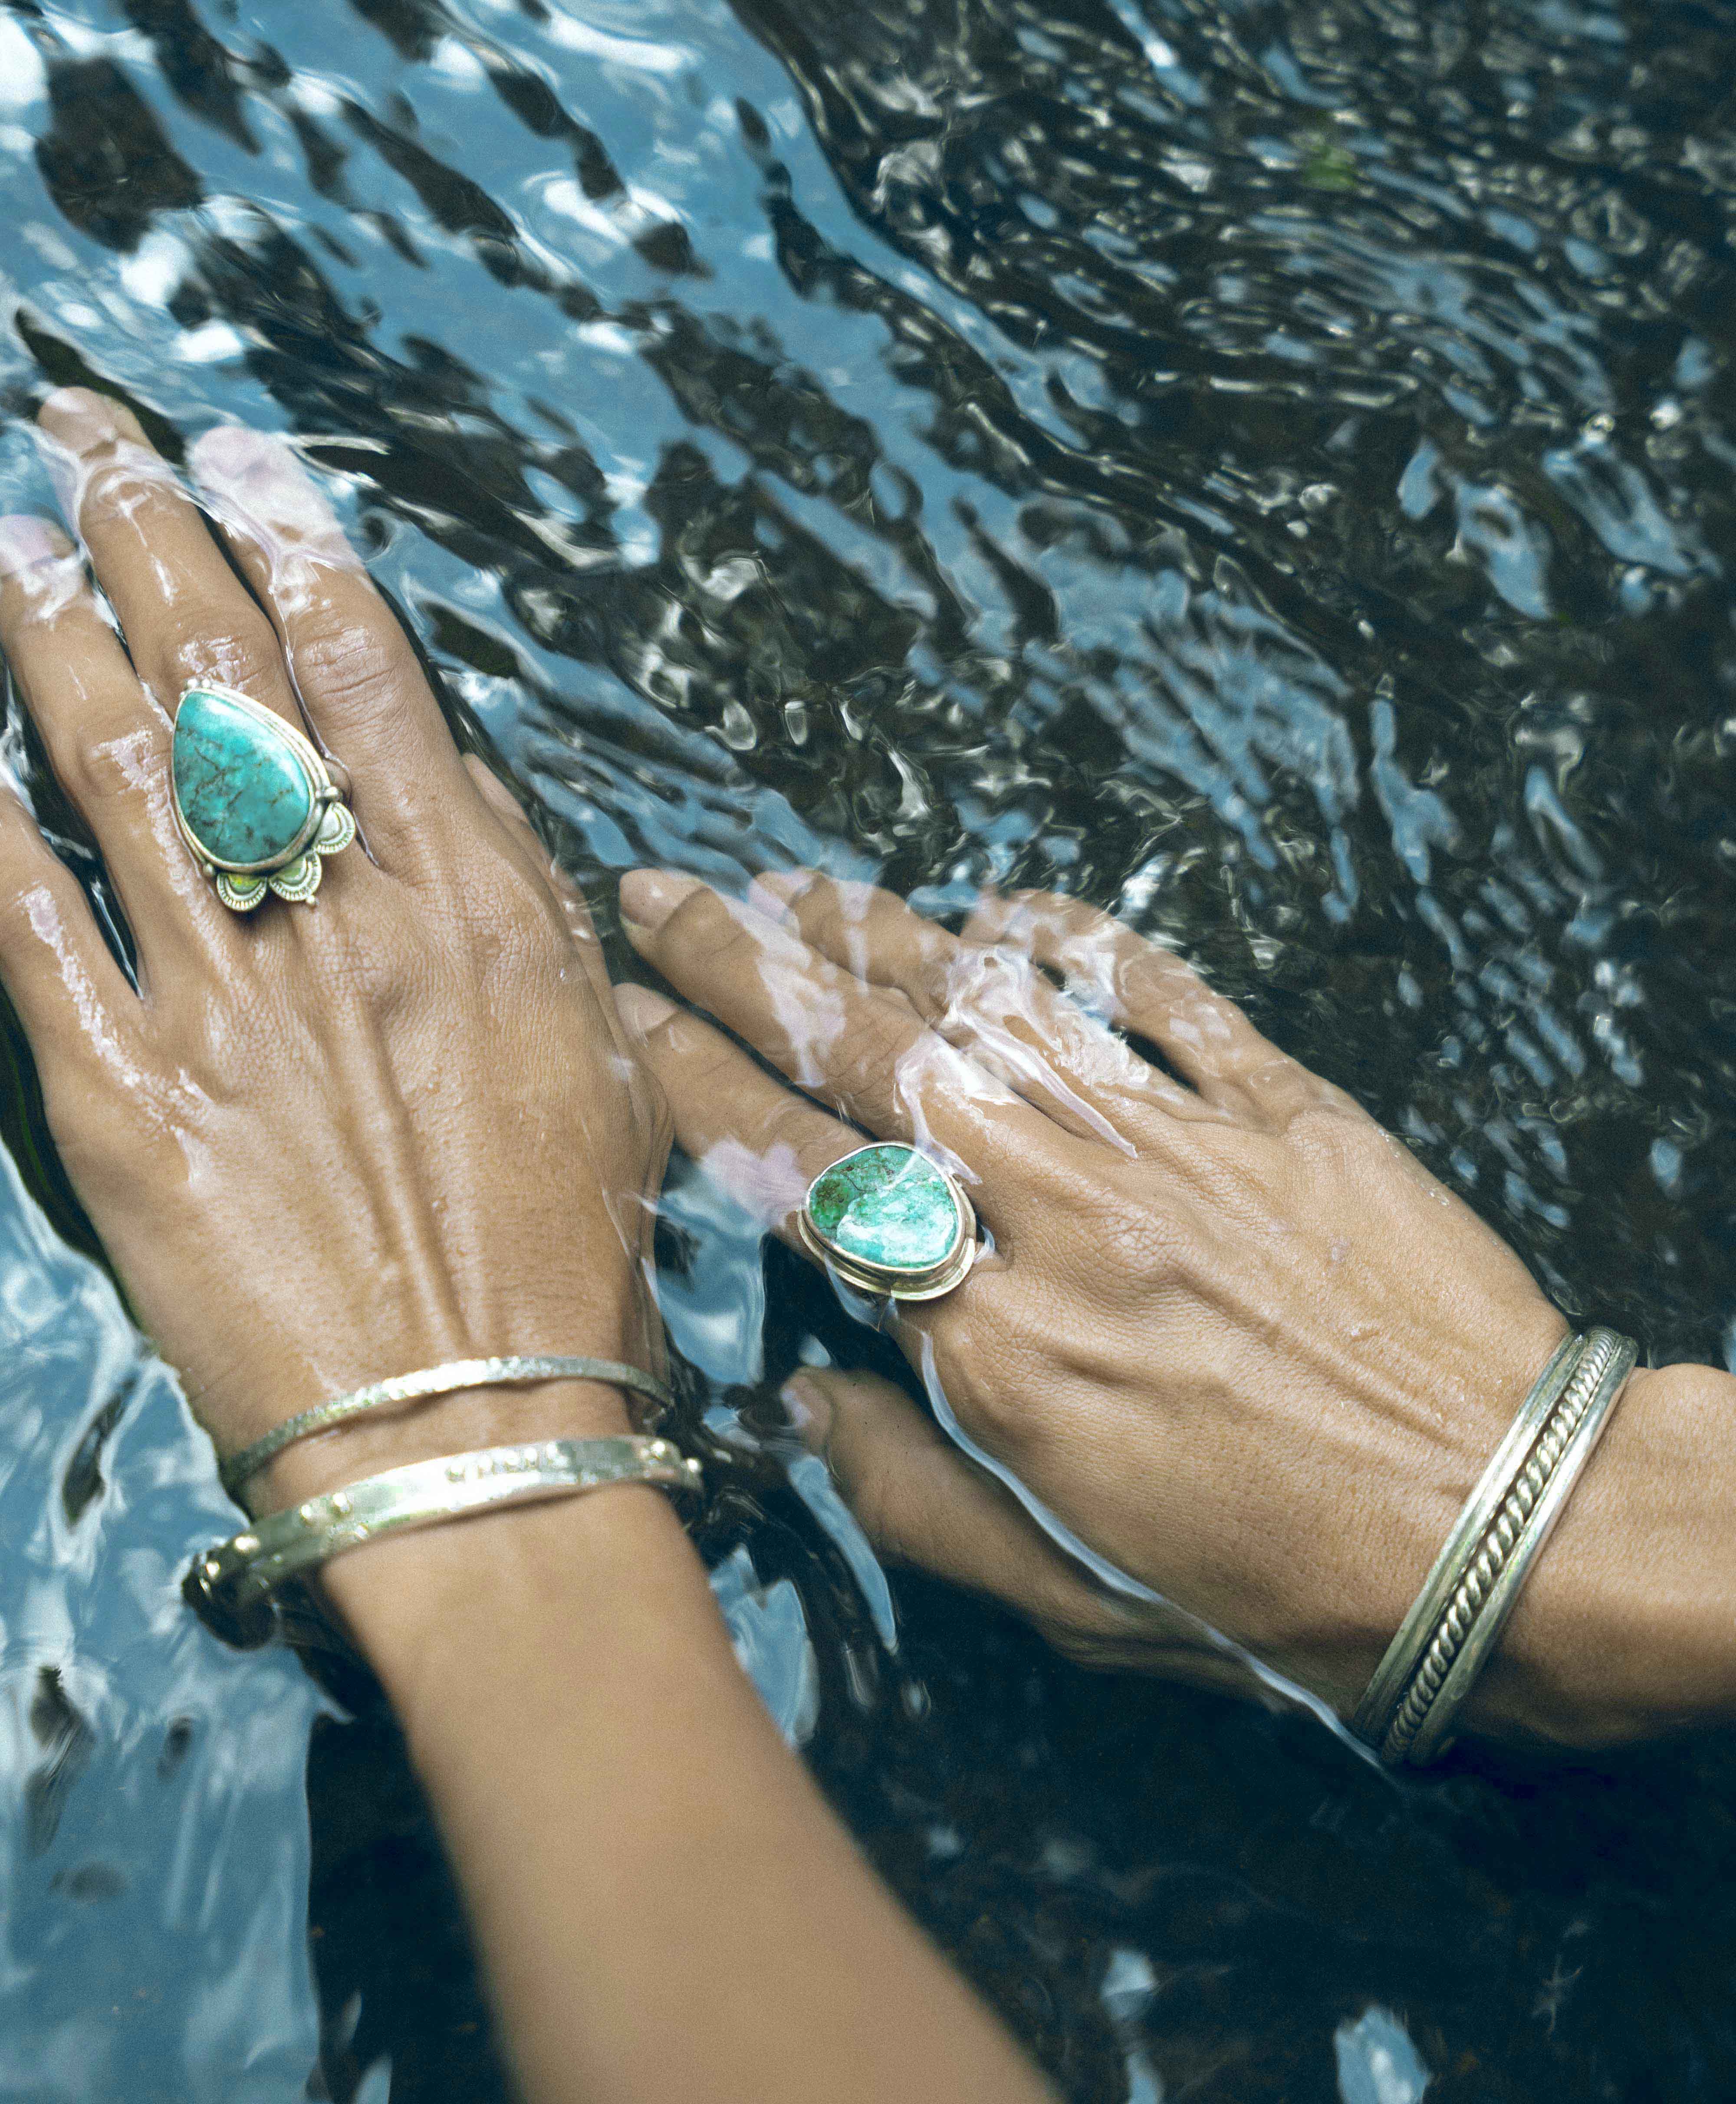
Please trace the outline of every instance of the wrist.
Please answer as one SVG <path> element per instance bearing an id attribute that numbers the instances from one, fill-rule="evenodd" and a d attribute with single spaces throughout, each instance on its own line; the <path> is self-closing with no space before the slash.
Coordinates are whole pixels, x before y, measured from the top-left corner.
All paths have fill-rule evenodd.
<path id="1" fill-rule="evenodd" d="M 316 1580 L 323 1596 L 378 1677 L 412 1741 L 442 1737 L 451 1727 L 454 1660 L 473 1670 L 479 1645 L 495 1656 L 528 1642 L 546 1667 L 556 1653 L 570 1667 L 595 1644 L 616 1648 L 632 1637 L 623 1626 L 672 1589 L 711 1595 L 674 1509 L 661 1491 L 642 1485 L 618 1485 L 471 1516 L 369 1545 L 327 1562 Z M 652 1616 L 662 1642 L 672 1627 L 667 1603 Z"/>
<path id="2" fill-rule="evenodd" d="M 1736 1561 L 1729 1516 L 1736 1507 L 1736 1456 L 1719 1429 L 1729 1423 L 1736 1382 L 1708 1367 L 1636 1369 L 1554 1536 L 1537 1563 L 1473 1702 L 1472 1720 L 1484 1730 L 1564 1745 L 1610 1745 L 1736 1716 Z"/>

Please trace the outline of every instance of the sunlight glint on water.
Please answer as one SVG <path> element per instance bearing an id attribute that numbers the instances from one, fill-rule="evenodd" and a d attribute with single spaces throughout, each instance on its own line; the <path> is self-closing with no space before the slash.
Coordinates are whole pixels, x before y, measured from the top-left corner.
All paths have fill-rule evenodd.
<path id="1" fill-rule="evenodd" d="M 26 423 L 47 385 L 96 377 L 187 438 L 226 417 L 291 431 L 328 484 L 467 723 L 514 773 L 605 907 L 619 869 L 666 862 L 739 889 L 755 871 L 812 860 L 953 908 L 984 882 L 1060 885 L 1175 943 L 1300 1058 L 1354 1091 L 1513 1240 L 1565 1305 L 1630 1327 L 1654 1353 L 1721 1357 L 1729 1323 L 1733 689 L 1729 7 L 1224 0 L 882 0 L 820 10 L 770 0 L 418 0 L 20 5 L 0 16 L 4 506 L 52 504 Z M 1404 2026 L 1442 2098 L 1720 2097 L 1736 2085 L 1729 1989 L 1728 1762 L 1706 1749 L 1516 1795 L 1472 1776 L 1396 1794 L 1305 1721 L 1079 1674 L 985 1611 L 903 1576 L 886 1583 L 807 1477 L 768 1399 L 797 1362 L 879 1350 L 690 1171 L 679 1172 L 667 1244 L 672 1324 L 735 1475 L 704 1543 L 769 1647 L 788 1723 L 891 1879 L 1077 2097 L 1329 2097 L 1361 2012 Z M 299 2097 L 320 2036 L 332 2094 L 486 2097 L 498 2086 L 449 1889 L 377 1708 L 315 1732 L 309 1834 L 299 1752 L 320 1701 L 287 1657 L 230 1657 L 182 1616 L 174 1577 L 224 1513 L 206 1451 L 100 1282 L 10 1187 L 0 1192 L 3 1442 L 7 1941 L 0 1982 L 0 2096 Z M 83 1246 L 15 1046 L 7 1139 L 55 1226 Z M 42 811 L 102 892 L 63 804 L 38 782 Z"/>

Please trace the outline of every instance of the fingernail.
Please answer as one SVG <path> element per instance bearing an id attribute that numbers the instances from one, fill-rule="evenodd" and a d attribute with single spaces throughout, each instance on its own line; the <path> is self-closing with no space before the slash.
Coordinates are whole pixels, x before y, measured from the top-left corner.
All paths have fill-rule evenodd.
<path id="1" fill-rule="evenodd" d="M 788 1380 L 779 1392 L 779 1400 L 799 1438 L 811 1451 L 822 1451 L 830 1434 L 833 1414 L 832 1404 L 817 1381 L 809 1374 L 799 1371 Z"/>
<path id="2" fill-rule="evenodd" d="M 78 452 L 125 432 L 125 412 L 114 399 L 87 388 L 70 387 L 55 390 L 44 399 L 38 412 L 37 423 L 54 440 Z"/>
<path id="3" fill-rule="evenodd" d="M 676 1003 L 654 990 L 632 983 L 624 983 L 615 987 L 616 1006 L 624 1023 L 636 1036 L 642 1037 L 679 1012 Z"/>
<path id="4" fill-rule="evenodd" d="M 30 515 L 16 515 L 0 518 L 0 573 L 16 574 L 60 557 L 65 551 L 65 544 L 59 541 L 42 519 Z"/>
<path id="5" fill-rule="evenodd" d="M 620 905 L 623 918 L 631 929 L 654 934 L 685 899 L 703 888 L 697 878 L 667 871 L 645 869 L 630 871 L 620 882 Z"/>
<path id="6" fill-rule="evenodd" d="M 238 424 L 222 424 L 208 430 L 194 442 L 190 454 L 196 470 L 228 479 L 246 477 L 267 461 L 279 449 L 279 444 L 250 427 Z"/>
<path id="7" fill-rule="evenodd" d="M 261 432 L 237 423 L 213 426 L 190 448 L 189 466 L 193 478 L 225 523 L 238 524 L 270 554 L 312 555 L 350 566 L 358 562 L 336 515 L 292 448 L 280 435 Z"/>

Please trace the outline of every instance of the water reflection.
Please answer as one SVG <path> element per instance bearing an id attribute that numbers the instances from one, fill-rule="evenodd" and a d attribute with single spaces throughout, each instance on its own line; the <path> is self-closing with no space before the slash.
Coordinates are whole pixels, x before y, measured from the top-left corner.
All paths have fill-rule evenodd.
<path id="1" fill-rule="evenodd" d="M 328 481 L 443 680 L 457 720 L 513 770 L 576 867 L 667 863 L 730 884 L 799 860 L 885 879 L 939 910 L 988 880 L 1062 884 L 1174 940 L 1298 1055 L 1355 1090 L 1521 1247 L 1559 1296 L 1674 1352 L 1722 1356 L 1729 1305 L 1730 873 L 1731 613 L 1729 7 L 1249 0 L 920 0 L 828 10 L 740 0 L 357 0 L 350 10 L 186 0 L 16 1 L 0 19 L 4 501 L 47 499 L 21 419 L 46 382 L 92 377 L 129 394 L 167 450 L 227 416 L 291 431 Z M 665 1237 L 674 1318 L 734 1473 L 707 1542 L 771 1631 L 792 1730 L 818 1696 L 812 1755 L 879 1858 L 1078 2094 L 1328 2095 L 1340 2039 L 1371 2009 L 1404 2014 L 1421 2064 L 1487 2097 L 1728 2090 L 1722 1757 L 1710 1752 L 1517 1798 L 1459 1779 L 1399 1802 L 1298 1725 L 1072 1673 L 985 1612 L 873 1571 L 776 1431 L 766 1396 L 799 1358 L 871 1352 L 789 1260 L 685 1179 Z M 230 1660 L 181 1620 L 169 1577 L 219 1509 L 203 1459 L 100 1284 L 13 1194 L 0 1208 L 19 1347 L 7 1357 L 9 1886 L 0 2079 L 14 2093 L 100 2094 L 102 2056 L 148 2031 L 174 2094 L 296 2094 L 314 2053 L 299 1913 L 308 1870 L 295 1763 L 315 1698 L 282 1660 Z M 363 1722 L 322 1731 L 313 1774 L 327 2083 L 344 2095 L 391 2055 L 397 2095 L 493 2084 L 473 1997 L 433 2017 L 411 1982 L 467 1977 L 440 1870 L 362 1690 Z M 82 1235 L 20 1080 L 7 1132 L 58 1228 Z M 196 1923 L 198 1963 L 128 1923 Z M 43 809 L 81 858 L 75 822 L 45 785 Z"/>

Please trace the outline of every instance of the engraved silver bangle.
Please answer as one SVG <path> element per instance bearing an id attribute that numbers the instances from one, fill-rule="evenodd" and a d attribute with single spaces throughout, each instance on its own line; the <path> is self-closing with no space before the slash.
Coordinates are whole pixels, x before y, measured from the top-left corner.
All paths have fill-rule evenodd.
<path id="1" fill-rule="evenodd" d="M 701 1467 L 666 1438 L 618 1435 L 585 1440 L 558 1439 L 491 1448 L 400 1466 L 266 1517 L 201 1556 L 189 1576 L 188 1590 L 224 1620 L 244 1620 L 286 1581 L 368 1542 L 492 1509 L 626 1483 L 642 1483 L 697 1493 L 703 1487 Z"/>
<path id="2" fill-rule="evenodd" d="M 1530 1569 L 1544 1547 L 1606 1425 L 1638 1355 L 1634 1343 L 1605 1328 L 1564 1340 L 1546 1366 L 1470 1497 L 1351 1719 L 1351 1728 L 1391 1764 L 1426 1764 L 1446 1750 L 1451 1724 L 1498 1640 Z"/>
<path id="3" fill-rule="evenodd" d="M 623 1362 L 586 1357 L 538 1355 L 514 1355 L 456 1362 L 379 1381 L 298 1413 L 220 1465 L 220 1478 L 225 1490 L 235 1496 L 248 1480 L 289 1446 L 368 1412 L 478 1388 L 532 1384 L 558 1380 L 582 1380 L 622 1388 L 648 1398 L 665 1411 L 673 1407 L 674 1397 L 667 1384 L 640 1369 Z"/>

